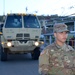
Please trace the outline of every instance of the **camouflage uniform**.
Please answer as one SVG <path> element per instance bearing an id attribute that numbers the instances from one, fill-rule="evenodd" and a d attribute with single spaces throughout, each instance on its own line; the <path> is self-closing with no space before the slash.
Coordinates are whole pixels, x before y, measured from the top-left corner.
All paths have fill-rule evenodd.
<path id="1" fill-rule="evenodd" d="M 39 71 L 40 75 L 75 75 L 75 52 L 71 46 L 64 44 L 63 47 L 58 46 L 56 43 L 53 43 L 53 44 L 46 47 L 44 51 L 43 49 L 43 53 L 42 51 L 39 58 Z"/>
<path id="2" fill-rule="evenodd" d="M 41 53 L 39 57 L 39 74 L 42 75 L 75 75 L 75 50 L 70 46 L 65 43 L 64 44 L 61 48 L 59 45 L 58 46 L 56 42 L 54 42 L 54 43 L 46 47 Z M 55 32 L 59 32 L 68 31 L 66 32 L 70 31 L 68 30 L 66 25 L 64 24 L 57 24 L 59 25 L 55 25 L 54 28 L 54 32 L 57 33 Z"/>

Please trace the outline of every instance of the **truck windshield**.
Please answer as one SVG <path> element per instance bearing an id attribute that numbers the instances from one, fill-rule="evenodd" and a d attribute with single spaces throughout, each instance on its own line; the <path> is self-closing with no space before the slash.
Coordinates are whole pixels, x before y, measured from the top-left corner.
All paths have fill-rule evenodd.
<path id="1" fill-rule="evenodd" d="M 22 21 L 21 17 L 22 19 L 21 15 L 8 15 L 7 18 L 5 26 L 5 28 L 22 28 Z"/>
<path id="2" fill-rule="evenodd" d="M 36 17 L 37 16 L 25 15 L 24 18 L 24 27 L 27 28 L 40 28 L 40 26 Z"/>

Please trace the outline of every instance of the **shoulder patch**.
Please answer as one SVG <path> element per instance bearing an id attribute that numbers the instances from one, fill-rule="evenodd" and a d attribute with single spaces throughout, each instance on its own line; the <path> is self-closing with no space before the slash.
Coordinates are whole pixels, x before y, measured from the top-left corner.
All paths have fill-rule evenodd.
<path id="1" fill-rule="evenodd" d="M 42 51 L 40 55 L 42 55 L 46 53 L 46 51 Z"/>
<path id="2" fill-rule="evenodd" d="M 42 51 L 40 55 L 45 55 L 43 54 L 49 55 L 49 49 L 45 49 L 47 50 Z"/>

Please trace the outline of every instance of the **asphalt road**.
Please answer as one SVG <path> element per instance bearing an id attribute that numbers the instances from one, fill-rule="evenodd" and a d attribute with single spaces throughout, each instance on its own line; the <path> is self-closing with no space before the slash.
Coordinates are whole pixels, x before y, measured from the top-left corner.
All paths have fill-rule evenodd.
<path id="1" fill-rule="evenodd" d="M 8 61 L 2 62 L 1 60 L 0 63 L 0 75 L 39 75 L 38 72 L 38 60 L 32 60 L 30 54 L 19 54 L 15 55 L 8 55 Z"/>

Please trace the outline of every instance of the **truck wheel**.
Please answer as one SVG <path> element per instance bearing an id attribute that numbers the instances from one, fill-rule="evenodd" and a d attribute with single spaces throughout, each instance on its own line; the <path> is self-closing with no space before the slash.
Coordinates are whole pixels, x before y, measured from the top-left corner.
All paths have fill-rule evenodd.
<path id="1" fill-rule="evenodd" d="M 38 46 L 37 49 L 36 47 L 32 53 L 31 52 L 32 59 L 37 60 L 38 60 L 40 53 L 40 48 Z"/>
<path id="2" fill-rule="evenodd" d="M 7 49 L 5 47 L 4 50 L 2 46 L 1 48 L 1 61 L 6 61 L 7 59 Z"/>

